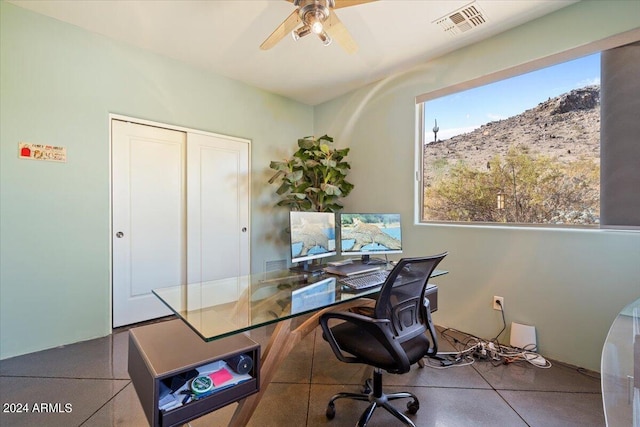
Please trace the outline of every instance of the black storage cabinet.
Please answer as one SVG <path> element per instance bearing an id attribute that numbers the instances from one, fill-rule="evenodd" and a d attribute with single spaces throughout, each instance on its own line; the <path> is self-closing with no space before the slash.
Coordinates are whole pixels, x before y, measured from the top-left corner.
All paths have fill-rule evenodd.
<path id="1" fill-rule="evenodd" d="M 260 346 L 245 335 L 238 334 L 208 342 L 206 342 L 192 330 L 182 320 L 176 319 L 130 329 L 129 334 L 128 371 L 147 418 L 151 426 L 179 426 L 233 402 L 240 400 L 259 391 Z M 167 411 L 161 411 L 158 406 L 160 381 L 170 378 L 215 361 L 225 360 L 243 354 L 252 357 L 253 367 L 250 373 L 252 379 L 224 389 L 206 397 Z"/>

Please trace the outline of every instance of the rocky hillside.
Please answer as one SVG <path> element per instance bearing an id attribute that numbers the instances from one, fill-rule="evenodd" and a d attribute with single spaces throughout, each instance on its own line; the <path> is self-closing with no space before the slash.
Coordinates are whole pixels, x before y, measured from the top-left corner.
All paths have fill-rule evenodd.
<path id="1" fill-rule="evenodd" d="M 569 162 L 581 158 L 590 158 L 599 163 L 600 119 L 600 97 L 599 86 L 587 86 L 548 100 L 518 115 L 502 120 L 490 122 L 471 132 L 453 137 L 449 139 L 430 143 L 425 146 L 425 163 L 424 174 L 425 182 L 429 182 L 438 174 L 447 173 L 449 167 L 461 160 L 477 169 L 487 168 L 488 161 L 497 154 L 505 155 L 511 145 L 526 145 L 531 152 L 555 157 L 561 161 Z M 426 141 L 432 135 L 428 131 Z"/>

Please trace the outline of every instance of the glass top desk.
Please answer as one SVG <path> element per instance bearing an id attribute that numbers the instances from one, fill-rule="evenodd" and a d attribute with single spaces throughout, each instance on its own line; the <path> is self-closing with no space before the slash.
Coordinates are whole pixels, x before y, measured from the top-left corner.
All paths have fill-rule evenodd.
<path id="1" fill-rule="evenodd" d="M 262 351 L 260 374 L 260 391 L 240 401 L 229 425 L 236 426 L 246 425 L 281 362 L 303 338 L 317 327 L 320 315 L 326 311 L 337 309 L 344 310 L 357 306 L 373 306 L 380 286 L 361 291 L 344 290 L 337 282 L 336 276 L 326 274 L 318 275 L 293 273 L 287 270 L 222 279 L 199 283 L 156 289 L 152 292 L 205 341 L 211 341 L 275 323 L 275 329 L 266 348 Z M 305 315 L 310 316 L 296 328 L 292 329 L 292 319 Z M 430 279 L 448 273 L 443 270 L 434 270 Z"/>
<path id="2" fill-rule="evenodd" d="M 606 426 L 640 426 L 640 298 L 624 308 L 615 319 L 606 338 L 602 353 L 601 364 L 601 383 Z"/>
<path id="3" fill-rule="evenodd" d="M 325 274 L 315 276 L 310 274 L 294 274 L 287 270 L 215 280 L 206 282 L 156 289 L 152 292 L 204 340 L 209 341 L 314 312 L 376 294 L 381 287 L 370 288 L 362 291 L 345 290 L 336 282 L 336 276 Z M 444 270 L 436 270 L 432 273 L 431 278 L 446 274 Z"/>

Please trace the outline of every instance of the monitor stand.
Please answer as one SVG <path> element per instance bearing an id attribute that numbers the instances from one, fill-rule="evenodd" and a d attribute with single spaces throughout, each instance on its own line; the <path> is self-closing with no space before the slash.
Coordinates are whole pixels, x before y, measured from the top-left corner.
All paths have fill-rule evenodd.
<path id="1" fill-rule="evenodd" d="M 387 264 L 387 261 L 383 259 L 379 258 L 371 258 L 370 255 L 362 255 L 361 260 L 361 264 L 372 265 L 382 265 Z"/>

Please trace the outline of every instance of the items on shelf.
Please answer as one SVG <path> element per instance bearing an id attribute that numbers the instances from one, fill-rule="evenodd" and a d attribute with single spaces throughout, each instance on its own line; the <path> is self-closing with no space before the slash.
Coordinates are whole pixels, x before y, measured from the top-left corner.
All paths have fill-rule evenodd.
<path id="1" fill-rule="evenodd" d="M 244 354 L 225 360 L 215 361 L 184 373 L 171 377 L 160 382 L 159 401 L 159 410 L 167 411 L 185 405 L 192 401 L 201 399 L 219 391 L 252 379 L 250 372 L 253 366 L 253 360 L 249 355 Z"/>

